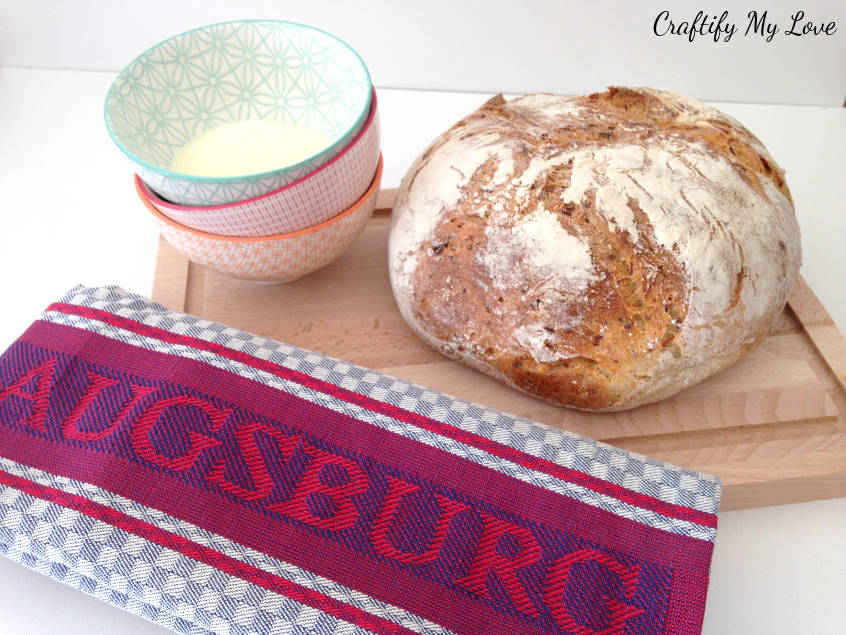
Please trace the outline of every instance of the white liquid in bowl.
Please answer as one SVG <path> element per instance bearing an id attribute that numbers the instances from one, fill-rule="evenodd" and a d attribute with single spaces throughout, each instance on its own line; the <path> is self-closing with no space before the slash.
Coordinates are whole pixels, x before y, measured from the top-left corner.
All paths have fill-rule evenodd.
<path id="1" fill-rule="evenodd" d="M 329 136 L 317 130 L 294 123 L 263 119 L 236 121 L 217 126 L 193 138 L 175 152 L 170 168 L 173 172 L 208 177 L 225 177 L 245 175 L 276 170 L 302 161 L 325 149 L 331 142 Z"/>

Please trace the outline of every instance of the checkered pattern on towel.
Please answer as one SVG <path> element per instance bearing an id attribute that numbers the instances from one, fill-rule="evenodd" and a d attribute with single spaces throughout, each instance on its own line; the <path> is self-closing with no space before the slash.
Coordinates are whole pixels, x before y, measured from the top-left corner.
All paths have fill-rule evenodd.
<path id="1" fill-rule="evenodd" d="M 370 370 L 167 309 L 118 288 L 77 288 L 53 306 L 0 358 L 0 553 L 178 632 L 295 633 L 399 632 L 694 633 L 701 627 L 720 493 L 719 480 L 436 392 Z"/>

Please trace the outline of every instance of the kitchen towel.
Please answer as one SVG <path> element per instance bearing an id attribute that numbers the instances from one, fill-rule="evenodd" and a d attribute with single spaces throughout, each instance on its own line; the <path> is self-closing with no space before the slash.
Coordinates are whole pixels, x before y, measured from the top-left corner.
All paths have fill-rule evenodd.
<path id="1" fill-rule="evenodd" d="M 0 357 L 0 554 L 180 633 L 565 633 L 579 635 L 621 633 L 698 633 L 701 628 L 720 497 L 720 480 L 468 402 L 354 365 L 168 309 L 115 287 L 75 288 L 53 305 Z"/>

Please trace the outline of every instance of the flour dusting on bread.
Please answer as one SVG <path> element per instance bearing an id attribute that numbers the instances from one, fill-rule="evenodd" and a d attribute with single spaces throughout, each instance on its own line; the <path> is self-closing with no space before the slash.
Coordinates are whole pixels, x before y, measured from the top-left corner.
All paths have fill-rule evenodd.
<path id="1" fill-rule="evenodd" d="M 498 220 L 489 218 L 485 231 L 488 247 L 477 254 L 477 261 L 486 269 L 495 289 L 499 290 L 540 283 L 573 293 L 582 293 L 594 275 L 589 247 L 586 243 L 564 230 L 555 215 L 541 208 L 512 222 L 501 213 Z"/>

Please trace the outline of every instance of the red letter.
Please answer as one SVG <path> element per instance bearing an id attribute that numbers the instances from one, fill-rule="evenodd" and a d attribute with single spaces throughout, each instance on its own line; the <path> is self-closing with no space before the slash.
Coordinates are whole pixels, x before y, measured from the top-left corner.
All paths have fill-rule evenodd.
<path id="1" fill-rule="evenodd" d="M 334 455 L 304 443 L 304 449 L 311 459 L 306 472 L 290 500 L 270 506 L 271 510 L 278 511 L 295 519 L 329 530 L 341 530 L 352 526 L 358 518 L 358 511 L 351 501 L 351 497 L 366 490 L 370 480 L 365 472 L 353 461 L 341 456 Z M 334 507 L 332 515 L 325 519 L 310 512 L 306 499 L 312 494 L 322 494 L 330 500 Z M 320 480 L 323 469 L 330 465 L 335 465 L 345 470 L 347 474 L 346 482 L 339 485 L 327 485 Z"/>
<path id="2" fill-rule="evenodd" d="M 131 409 L 135 407 L 142 399 L 157 389 L 148 387 L 131 384 L 131 397 L 104 429 L 97 431 L 83 431 L 80 426 L 80 421 L 93 402 L 100 396 L 103 391 L 118 384 L 120 381 L 88 372 L 89 386 L 82 398 L 73 409 L 62 424 L 64 438 L 82 441 L 94 441 L 106 437 L 123 421 Z"/>
<path id="3" fill-rule="evenodd" d="M 262 432 L 276 440 L 283 456 L 286 461 L 290 459 L 296 446 L 300 440 L 299 436 L 287 437 L 279 430 L 261 422 L 248 421 L 241 425 L 234 434 L 237 445 L 243 457 L 250 477 L 256 489 L 248 489 L 227 479 L 224 474 L 227 462 L 230 457 L 223 457 L 210 474 L 207 480 L 217 484 L 226 491 L 239 497 L 250 500 L 255 500 L 263 498 L 269 494 L 273 488 L 274 483 L 268 469 L 267 462 L 261 454 L 256 438 L 256 432 Z"/>
<path id="4" fill-rule="evenodd" d="M 544 601 L 558 624 L 567 632 L 576 635 L 611 635 L 623 632 L 626 620 L 643 612 L 642 608 L 625 604 L 607 596 L 603 597 L 611 613 L 608 627 L 598 633 L 577 623 L 564 603 L 564 592 L 572 569 L 577 563 L 592 560 L 610 569 L 622 580 L 624 597 L 629 601 L 633 598 L 637 584 L 639 566 L 635 565 L 629 570 L 615 559 L 601 552 L 590 549 L 583 549 L 559 558 L 551 567 L 544 590 Z"/>
<path id="5" fill-rule="evenodd" d="M 517 570 L 531 565 L 537 562 L 541 555 L 542 550 L 532 532 L 526 528 L 479 511 L 485 525 L 478 545 L 476 554 L 467 574 L 456 582 L 475 593 L 485 598 L 491 598 L 486 578 L 489 572 L 494 572 L 519 611 L 538 618 L 539 612 L 532 602 L 516 574 Z M 499 541 L 506 535 L 511 537 L 518 543 L 519 551 L 513 558 L 500 553 L 497 548 Z"/>
<path id="6" fill-rule="evenodd" d="M 388 540 L 387 534 L 395 518 L 396 513 L 403 498 L 417 491 L 419 487 L 388 475 L 387 479 L 390 486 L 381 510 L 375 521 L 371 534 L 371 538 L 374 548 L 379 552 L 393 559 L 408 563 L 423 564 L 437 559 L 447 534 L 452 518 L 458 513 L 467 509 L 467 505 L 435 493 L 435 498 L 440 508 L 440 512 L 437 525 L 432 535 L 428 549 L 422 553 L 405 552 L 398 549 Z"/>
<path id="7" fill-rule="evenodd" d="M 206 413 L 211 422 L 211 434 L 216 433 L 232 411 L 230 410 L 221 410 L 207 402 L 192 396 L 181 395 L 153 402 L 139 417 L 132 429 L 130 437 L 134 449 L 141 457 L 174 471 L 183 471 L 191 468 L 203 450 L 221 444 L 220 440 L 188 428 L 187 434 L 190 445 L 188 453 L 183 456 L 172 458 L 160 453 L 153 447 L 149 434 L 163 412 L 172 407 L 179 406 L 192 406 Z"/>
<path id="8" fill-rule="evenodd" d="M 32 409 L 28 417 L 23 419 L 18 423 L 24 423 L 40 431 L 45 431 L 46 423 L 46 416 L 49 403 L 49 393 L 53 385 L 53 374 L 56 358 L 49 358 L 38 366 L 32 369 L 0 393 L 0 404 L 12 395 L 32 404 Z M 29 386 L 35 379 L 35 389 L 31 392 L 23 390 Z"/>

